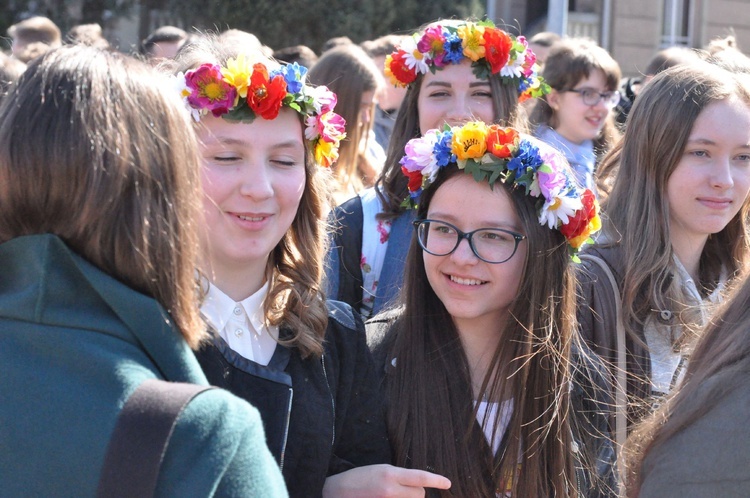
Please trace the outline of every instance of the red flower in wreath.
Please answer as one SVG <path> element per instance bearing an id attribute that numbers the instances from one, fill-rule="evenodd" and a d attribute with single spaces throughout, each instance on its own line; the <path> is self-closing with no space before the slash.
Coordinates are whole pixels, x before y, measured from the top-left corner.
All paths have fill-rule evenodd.
<path id="1" fill-rule="evenodd" d="M 411 192 L 416 192 L 421 189 L 423 180 L 423 176 L 421 170 L 410 171 L 405 167 L 402 166 L 402 171 L 404 175 L 408 177 L 408 190 Z"/>
<path id="2" fill-rule="evenodd" d="M 281 107 L 283 98 L 286 96 L 286 82 L 284 78 L 281 74 L 276 75 L 270 81 L 267 69 L 263 64 L 258 63 L 253 66 L 253 71 L 250 80 L 247 96 L 247 102 L 249 107 L 257 114 L 267 120 L 275 119 L 278 115 Z"/>
<path id="3" fill-rule="evenodd" d="M 505 128 L 494 124 L 489 127 L 489 132 L 487 138 L 487 151 L 499 158 L 504 159 L 511 158 L 514 151 L 517 148 L 520 137 L 517 131 L 511 128 Z"/>
<path id="4" fill-rule="evenodd" d="M 399 50 L 392 55 L 388 68 L 390 71 L 392 78 L 395 78 L 400 85 L 405 86 L 411 83 L 415 80 L 417 75 L 415 70 L 408 67 L 405 61 L 406 52 Z"/>
<path id="5" fill-rule="evenodd" d="M 593 193 L 590 189 L 586 189 L 583 193 L 582 200 L 583 207 L 576 212 L 575 216 L 569 219 L 568 223 L 560 227 L 561 232 L 568 240 L 573 239 L 585 233 L 589 227 L 590 222 L 597 216 L 596 199 Z"/>
<path id="6" fill-rule="evenodd" d="M 498 73 L 508 62 L 513 42 L 509 35 L 502 30 L 488 27 L 484 29 L 485 52 L 485 57 L 490 66 L 492 75 Z"/>

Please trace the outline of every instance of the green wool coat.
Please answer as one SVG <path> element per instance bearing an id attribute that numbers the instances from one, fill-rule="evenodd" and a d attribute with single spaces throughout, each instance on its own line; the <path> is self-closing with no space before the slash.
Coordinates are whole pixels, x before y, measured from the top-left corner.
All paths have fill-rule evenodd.
<path id="1" fill-rule="evenodd" d="M 9 497 L 26 496 L 95 496 L 105 452 L 118 414 L 125 401 L 142 381 L 152 378 L 206 385 L 207 381 L 193 355 L 159 303 L 113 279 L 71 251 L 60 238 L 52 235 L 22 236 L 0 245 L 0 471 L 0 495 Z M 166 497 L 274 497 L 287 495 L 280 472 L 266 446 L 260 416 L 253 407 L 225 391 L 216 389 L 196 395 L 179 417 L 161 468 L 156 495 Z"/>

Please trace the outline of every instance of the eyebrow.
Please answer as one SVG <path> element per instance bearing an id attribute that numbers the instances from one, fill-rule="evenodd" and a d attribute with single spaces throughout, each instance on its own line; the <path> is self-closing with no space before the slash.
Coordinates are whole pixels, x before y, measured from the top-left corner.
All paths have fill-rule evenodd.
<path id="1" fill-rule="evenodd" d="M 709 145 L 714 146 L 718 144 L 714 141 L 706 138 L 697 138 L 693 139 L 688 139 L 687 144 Z M 737 146 L 739 148 L 745 148 L 750 149 L 750 144 L 742 144 Z"/>
<path id="2" fill-rule="evenodd" d="M 213 137 L 215 142 L 223 145 L 247 147 L 251 146 L 251 143 L 245 140 L 227 137 Z M 297 149 L 295 148 L 303 149 L 304 147 L 301 141 L 291 140 L 271 145 L 271 149 Z"/>
<path id="3" fill-rule="evenodd" d="M 450 88 L 452 85 L 451 83 L 443 81 L 432 81 L 427 83 L 426 87 L 435 86 Z M 489 81 L 474 81 L 469 84 L 470 88 L 480 87 L 484 87 L 489 86 Z"/>
<path id="4" fill-rule="evenodd" d="M 493 222 L 485 220 L 479 222 L 479 228 L 501 228 L 519 232 L 521 231 L 521 227 L 516 225 L 515 223 L 505 221 L 497 222 L 498 221 Z M 434 219 L 440 221 L 445 221 L 455 225 L 457 225 L 457 218 L 450 214 L 438 212 L 429 213 L 428 219 Z"/>

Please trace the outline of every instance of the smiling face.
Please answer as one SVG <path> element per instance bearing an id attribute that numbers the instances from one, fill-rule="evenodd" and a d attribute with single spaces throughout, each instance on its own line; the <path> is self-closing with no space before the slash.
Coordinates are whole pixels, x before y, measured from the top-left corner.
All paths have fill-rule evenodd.
<path id="1" fill-rule="evenodd" d="M 305 152 L 301 124 L 294 110 L 283 108 L 277 118 L 269 121 L 258 117 L 250 124 L 231 122 L 208 115 L 202 118 L 198 134 L 201 145 L 205 217 L 204 248 L 211 272 L 219 276 L 250 271 L 258 280 L 258 289 L 262 282 L 269 255 L 290 227 L 296 215 L 305 186 Z"/>
<path id="2" fill-rule="evenodd" d="M 670 211 L 670 238 L 675 248 L 702 248 L 709 235 L 721 232 L 737 214 L 746 200 L 750 189 L 750 106 L 736 98 L 732 98 L 714 102 L 704 108 L 695 121 L 682 156 L 667 182 L 667 193 Z"/>
<path id="3" fill-rule="evenodd" d="M 491 264 L 480 260 L 471 250 L 468 241 L 462 240 L 454 252 L 446 256 L 435 256 L 423 251 L 425 270 L 432 289 L 445 306 L 460 332 L 463 325 L 470 327 L 484 324 L 497 327 L 498 323 L 504 323 L 508 306 L 515 299 L 523 272 L 527 253 L 527 241 L 521 241 L 514 256 L 503 264 Z M 432 197 L 427 214 L 428 219 L 445 221 L 466 232 L 482 228 L 501 228 L 524 234 L 523 228 L 510 198 L 505 189 L 499 186 L 492 190 L 487 183 L 477 183 L 471 175 L 459 174 L 441 185 Z"/>
<path id="4" fill-rule="evenodd" d="M 422 80 L 418 99 L 419 121 L 419 126 L 422 136 L 430 129 L 442 128 L 446 123 L 452 126 L 460 125 L 472 120 L 480 120 L 491 124 L 494 120 L 494 113 L 492 95 L 489 82 L 478 78 L 473 74 L 470 60 L 465 60 L 458 64 L 449 64 L 434 73 L 427 71 Z"/>
<path id="5" fill-rule="evenodd" d="M 574 92 L 554 90 L 547 96 L 547 101 L 554 112 L 555 130 L 566 139 L 576 144 L 580 144 L 587 140 L 595 139 L 599 135 L 611 110 L 603 98 L 594 106 L 585 104 L 581 94 Z M 572 89 L 577 90 L 590 89 L 600 93 L 604 93 L 613 89 L 607 88 L 605 75 L 600 69 L 593 69 L 588 77 L 579 81 Z"/>

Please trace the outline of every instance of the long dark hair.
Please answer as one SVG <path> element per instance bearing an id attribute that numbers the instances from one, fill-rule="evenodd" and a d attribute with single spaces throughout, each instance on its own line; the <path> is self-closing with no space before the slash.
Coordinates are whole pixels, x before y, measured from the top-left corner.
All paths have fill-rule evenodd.
<path id="1" fill-rule="evenodd" d="M 514 401 L 505 450 L 494 457 L 476 418 L 468 361 L 450 315 L 430 285 L 425 272 L 423 254 L 413 237 L 407 260 L 401 309 L 391 332 L 396 335 L 389 354 L 397 359 L 395 367 L 389 366 L 387 379 L 388 426 L 396 465 L 424 469 L 444 475 L 453 481 L 450 496 L 495 496 L 496 491 L 511 475 L 513 496 L 567 496 L 575 486 L 572 482 L 573 466 L 570 450 L 571 432 L 568 418 L 570 369 L 568 363 L 574 326 L 574 278 L 565 241 L 560 233 L 539 224 L 534 201 L 522 190 L 498 182 L 494 188 L 507 191 L 527 236 L 528 252 L 517 296 L 508 308 L 509 320 L 499 332 L 502 336 L 481 389 L 488 399 L 497 400 L 511 397 Z M 422 194 L 417 217 L 425 217 L 434 194 L 447 181 L 464 172 L 452 165 L 441 169 L 435 182 Z"/>

